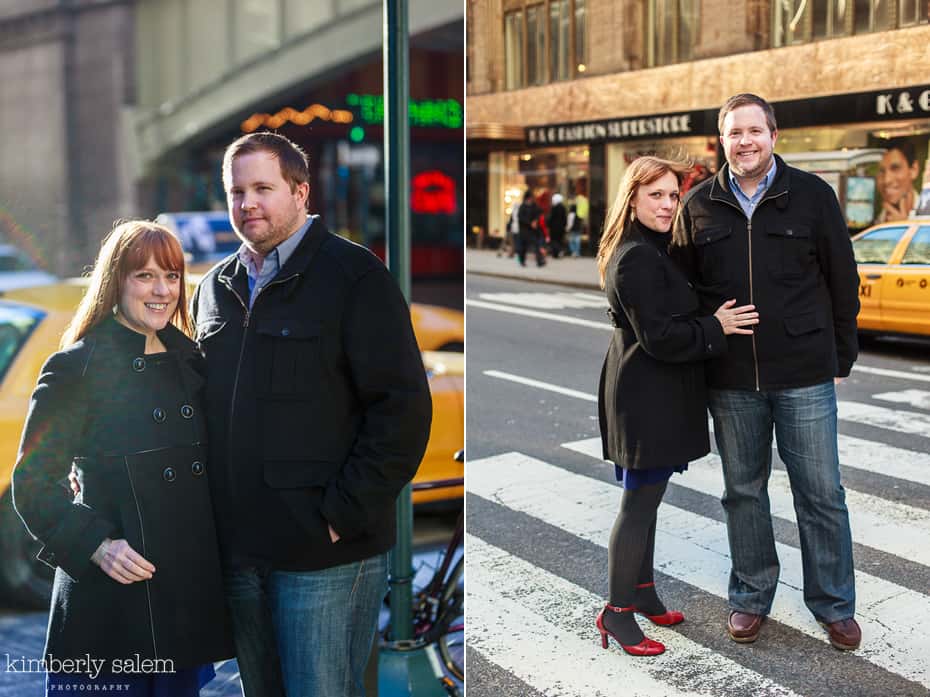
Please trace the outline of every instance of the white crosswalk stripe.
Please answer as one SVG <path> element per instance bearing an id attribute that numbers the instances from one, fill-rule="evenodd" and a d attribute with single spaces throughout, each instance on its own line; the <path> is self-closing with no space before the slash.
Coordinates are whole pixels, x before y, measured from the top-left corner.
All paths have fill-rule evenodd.
<path id="1" fill-rule="evenodd" d="M 578 309 L 589 308 L 606 309 L 607 303 L 603 294 L 599 294 L 580 292 L 528 292 L 510 293 L 503 292 L 499 293 L 480 293 L 479 297 L 484 300 L 538 309 Z"/>
<path id="2" fill-rule="evenodd" d="M 930 539 L 930 511 L 910 506 L 865 493 L 847 490 L 846 499 L 854 541 L 861 544 L 930 566 L 930 547 L 925 542 Z M 722 465 L 719 456 L 711 454 L 690 464 L 686 474 L 673 480 L 677 485 L 719 498 L 723 491 Z M 768 490 L 772 515 L 797 523 L 788 475 L 784 471 L 772 470 Z M 592 438 L 563 444 L 563 447 L 597 459 L 612 470 L 613 465 L 601 460 L 601 438 Z"/>
<path id="3" fill-rule="evenodd" d="M 667 653 L 647 661 L 628 656 L 612 642 L 610 651 L 601 650 L 593 620 L 604 601 L 584 589 L 510 554 L 470 534 L 466 542 L 470 562 L 468 569 L 468 646 L 544 694 L 614 697 L 622 684 L 624 697 L 719 695 L 735 692 L 763 696 L 791 697 L 795 693 L 672 630 L 649 626 L 649 636 L 667 645 Z M 508 625 L 521 628 L 517 631 L 502 631 L 500 618 L 507 618 Z"/>
<path id="4" fill-rule="evenodd" d="M 930 414 L 893 409 L 865 403 L 849 401 L 839 401 L 838 406 L 838 418 L 844 420 L 913 435 L 930 437 Z"/>
<path id="5" fill-rule="evenodd" d="M 880 393 L 873 395 L 874 399 L 896 403 L 906 404 L 918 409 L 930 410 L 930 391 L 914 389 L 910 389 L 901 391 Z"/>
<path id="6" fill-rule="evenodd" d="M 521 453 L 513 452 L 469 462 L 468 491 L 485 499 L 552 525 L 577 537 L 606 548 L 620 495 L 618 486 L 582 476 Z M 863 645 L 855 654 L 892 673 L 930 688 L 930 638 L 924 628 L 924 618 L 930 616 L 930 597 L 858 569 L 857 574 L 857 615 L 863 631 Z M 725 524 L 664 502 L 660 510 L 656 544 L 656 569 L 720 598 L 726 598 L 730 562 Z M 779 588 L 770 618 L 820 641 L 826 641 L 826 635 L 804 606 L 800 590 L 803 586 L 802 568 L 799 549 L 780 543 L 776 545 L 781 564 Z M 499 622 L 479 633 L 506 632 L 509 638 L 514 630 L 500 624 L 500 612 L 494 612 Z M 469 548 L 471 564 L 482 557 Z M 566 688 L 553 694 L 570 694 Z M 470 623 L 474 610 L 469 611 Z M 689 471 L 681 480 L 692 475 Z"/>

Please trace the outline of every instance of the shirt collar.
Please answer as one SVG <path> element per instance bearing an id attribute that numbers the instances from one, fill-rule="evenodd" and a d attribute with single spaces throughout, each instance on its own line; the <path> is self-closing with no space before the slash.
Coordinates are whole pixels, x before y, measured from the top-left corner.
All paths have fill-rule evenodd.
<path id="1" fill-rule="evenodd" d="M 761 195 L 769 186 L 774 177 L 777 168 L 777 164 L 773 153 L 771 166 L 759 184 L 753 197 L 746 196 L 739 184 L 737 179 L 733 173 L 732 168 L 728 166 L 727 171 L 732 191 L 743 195 L 746 199 L 755 198 Z"/>
<path id="2" fill-rule="evenodd" d="M 304 237 L 307 231 L 317 216 L 307 216 L 306 220 L 295 233 L 280 243 L 263 258 L 244 244 L 240 245 L 237 255 L 240 263 L 244 266 L 251 277 L 257 278 L 259 274 L 257 260 L 262 259 L 262 269 L 267 264 L 271 264 L 276 270 L 280 270 L 291 256 Z"/>

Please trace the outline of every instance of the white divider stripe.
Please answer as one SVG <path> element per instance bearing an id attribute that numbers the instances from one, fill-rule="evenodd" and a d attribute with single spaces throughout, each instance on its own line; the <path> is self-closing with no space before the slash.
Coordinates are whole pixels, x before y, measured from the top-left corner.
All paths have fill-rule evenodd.
<path id="1" fill-rule="evenodd" d="M 855 364 L 853 368 L 853 373 L 859 372 L 887 377 L 901 378 L 902 379 L 923 382 L 930 382 L 930 375 L 927 375 L 914 372 L 880 368 L 873 367 Z"/>
<path id="2" fill-rule="evenodd" d="M 874 399 L 896 403 L 907 404 L 919 409 L 930 410 L 930 391 L 913 389 L 882 393 L 873 395 Z"/>
<path id="3" fill-rule="evenodd" d="M 596 403 L 598 400 L 597 395 L 593 395 L 568 388 L 562 387 L 541 381 L 495 370 L 487 370 L 482 373 L 487 376 L 501 379 L 561 394 Z"/>
<path id="4" fill-rule="evenodd" d="M 668 646 L 666 653 L 647 661 L 626 655 L 612 639 L 609 652 L 602 649 L 594 620 L 604 601 L 590 592 L 474 536 L 468 534 L 468 645 L 486 658 L 544 694 L 574 697 L 628 695 L 632 697 L 720 695 L 735 691 L 762 696 L 794 697 L 795 693 L 672 630 L 648 625 L 648 635 Z M 670 676 L 681 676 L 679 680 L 687 683 L 687 690 L 668 682 Z"/>
<path id="5" fill-rule="evenodd" d="M 533 517 L 606 548 L 620 497 L 619 487 L 575 474 L 523 454 L 512 452 L 469 462 L 468 491 L 484 498 Z M 930 597 L 857 570 L 857 618 L 863 630 L 863 645 L 856 654 L 885 669 L 930 688 L 930 635 L 926 632 L 925 618 L 930 616 Z M 726 528 L 724 524 L 665 503 L 660 510 L 656 542 L 657 569 L 725 600 L 730 566 Z M 821 641 L 827 642 L 826 634 L 804 606 L 800 590 L 803 586 L 800 552 L 792 546 L 775 543 L 781 564 L 781 579 L 770 617 Z"/>
<path id="6" fill-rule="evenodd" d="M 846 499 L 854 542 L 930 567 L 930 547 L 925 543 L 930 537 L 930 511 L 913 507 L 869 494 L 846 489 Z M 689 464 L 687 472 L 672 480 L 677 485 L 718 498 L 722 495 L 724 487 L 720 457 L 710 454 Z M 772 515 L 797 523 L 788 475 L 780 470 L 772 470 L 768 490 Z M 599 438 L 564 443 L 562 447 L 593 457 L 613 469 L 611 464 L 601 460 L 601 442 Z"/>
<path id="7" fill-rule="evenodd" d="M 840 434 L 838 438 L 839 456 L 840 462 L 845 466 L 930 486 L 930 454 L 899 448 L 882 443 Z"/>
<path id="8" fill-rule="evenodd" d="M 844 420 L 908 434 L 930 437 L 930 414 L 924 414 L 857 402 L 838 401 L 838 418 Z"/>
<path id="9" fill-rule="evenodd" d="M 613 331 L 613 326 L 605 319 L 599 322 L 563 315 L 557 315 L 534 310 L 491 303 L 480 300 L 466 299 L 466 306 L 479 308 L 542 319 L 609 331 Z"/>
<path id="10" fill-rule="evenodd" d="M 885 475 L 930 486 L 930 455 L 915 451 L 903 449 L 877 442 L 840 434 L 838 440 L 840 461 L 844 466 Z M 597 395 L 576 390 L 529 378 L 494 370 L 484 371 L 485 375 L 518 383 L 596 403 Z M 840 402 L 840 419 L 845 414 L 855 416 L 851 420 L 856 421 L 861 410 L 849 410 L 845 405 L 854 403 Z M 713 433 L 713 422 L 709 418 L 709 428 Z M 882 409 L 881 407 L 869 406 L 870 409 Z"/>
<path id="11" fill-rule="evenodd" d="M 528 292 L 512 293 L 503 292 L 499 293 L 480 293 L 478 297 L 485 301 L 502 303 L 539 309 L 561 309 L 606 308 L 608 304 L 604 296 L 591 294 L 563 292 Z"/>

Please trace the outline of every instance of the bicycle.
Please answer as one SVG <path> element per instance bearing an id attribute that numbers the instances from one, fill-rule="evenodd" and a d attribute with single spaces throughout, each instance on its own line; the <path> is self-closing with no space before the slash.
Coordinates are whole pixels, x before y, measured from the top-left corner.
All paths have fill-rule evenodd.
<path id="1" fill-rule="evenodd" d="M 464 539 L 463 512 L 459 512 L 455 529 L 442 555 L 442 559 L 429 582 L 416 595 L 413 600 L 414 637 L 422 640 L 425 645 L 436 643 L 444 666 L 457 679 L 464 680 L 464 554 L 458 554 Z M 463 485 L 463 477 L 414 485 L 414 491 Z"/>
<path id="2" fill-rule="evenodd" d="M 464 536 L 463 510 L 458 516 L 455 528 L 430 579 L 412 598 L 413 637 L 409 648 L 424 648 L 430 656 L 436 674 L 447 695 L 451 697 L 461 697 L 462 692 L 458 682 L 463 682 L 465 677 L 464 660 L 464 556 L 462 548 Z M 413 484 L 413 491 L 421 491 L 460 486 L 465 482 L 463 477 Z M 391 629 L 389 625 L 383 631 L 383 637 L 387 641 Z M 460 451 L 455 457 L 459 461 L 464 461 L 464 453 Z"/>

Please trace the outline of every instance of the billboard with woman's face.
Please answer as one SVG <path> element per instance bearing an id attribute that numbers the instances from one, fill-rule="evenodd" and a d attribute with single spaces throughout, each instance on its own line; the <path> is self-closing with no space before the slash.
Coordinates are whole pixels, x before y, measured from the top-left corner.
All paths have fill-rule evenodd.
<path id="1" fill-rule="evenodd" d="M 884 142 L 885 153 L 879 163 L 876 178 L 877 189 L 879 194 L 879 208 L 875 222 L 886 222 L 906 219 L 917 207 L 921 180 L 921 160 L 926 160 L 927 150 L 927 137 L 923 136 L 920 143 L 915 142 L 916 138 L 897 137 Z"/>

